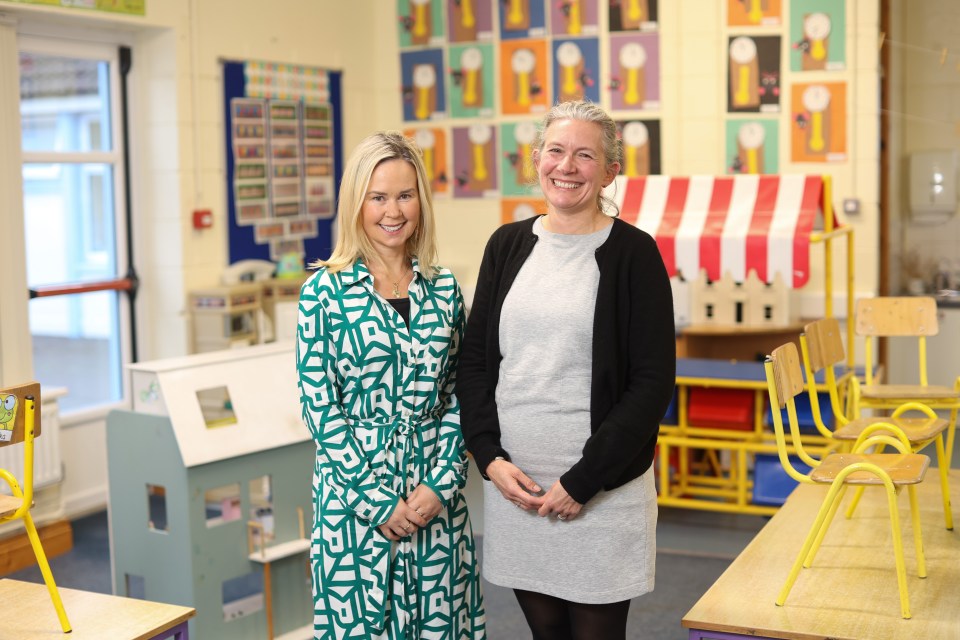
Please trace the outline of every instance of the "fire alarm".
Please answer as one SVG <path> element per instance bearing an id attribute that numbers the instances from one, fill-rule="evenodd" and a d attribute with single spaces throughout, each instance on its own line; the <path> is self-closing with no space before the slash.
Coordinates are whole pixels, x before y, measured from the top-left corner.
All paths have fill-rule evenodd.
<path id="1" fill-rule="evenodd" d="M 211 210 L 207 209 L 201 210 L 193 210 L 193 229 L 201 229 L 210 228 L 212 225 L 213 219 Z"/>

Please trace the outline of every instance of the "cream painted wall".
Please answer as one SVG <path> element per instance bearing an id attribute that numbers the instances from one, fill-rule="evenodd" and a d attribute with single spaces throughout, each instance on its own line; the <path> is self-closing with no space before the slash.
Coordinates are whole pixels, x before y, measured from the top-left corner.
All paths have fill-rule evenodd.
<path id="1" fill-rule="evenodd" d="M 131 78 L 132 172 L 130 179 L 136 214 L 134 233 L 142 286 L 138 309 L 141 360 L 181 355 L 187 350 L 186 290 L 215 283 L 227 261 L 223 131 L 219 59 L 259 59 L 319 66 L 343 70 L 345 151 L 374 129 L 402 128 L 398 44 L 394 3 L 387 0 L 275 0 L 269 4 L 250 0 L 148 0 L 145 18 L 19 5 L 0 0 L 0 11 L 36 31 L 83 32 L 96 39 L 106 32 L 134 47 L 134 71 Z M 663 167 L 669 174 L 722 173 L 726 34 L 720 0 L 660 1 Z M 847 71 L 829 76 L 849 82 L 849 162 L 838 165 L 790 165 L 784 143 L 780 166 L 782 172 L 827 172 L 834 176 L 835 203 L 848 196 L 862 200 L 862 214 L 849 221 L 857 230 L 858 257 L 857 291 L 872 292 L 876 289 L 878 178 L 877 0 L 848 0 Z M 499 201 L 437 199 L 441 257 L 468 288 L 474 283 L 485 240 L 499 223 Z M 69 423 L 64 434 L 66 474 L 64 489 L 68 515 L 102 505 L 106 499 L 103 421 L 96 419 Z M 821 303 L 822 275 L 816 266 L 803 315 L 815 316 Z M 200 232 L 191 229 L 189 214 L 194 208 L 211 208 L 215 216 L 213 229 Z M 11 338 L 2 323 L 3 339 L 28 342 L 28 335 Z M 780 140 L 788 139 L 784 124 Z"/>

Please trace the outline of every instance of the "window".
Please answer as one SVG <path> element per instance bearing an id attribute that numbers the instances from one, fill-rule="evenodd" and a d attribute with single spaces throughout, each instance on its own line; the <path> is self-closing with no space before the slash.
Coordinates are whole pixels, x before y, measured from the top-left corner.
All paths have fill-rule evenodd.
<path id="1" fill-rule="evenodd" d="M 130 358 L 129 280 L 124 208 L 126 192 L 120 110 L 119 54 L 117 48 L 24 37 L 19 41 L 20 99 L 27 276 L 30 291 L 29 318 L 36 378 L 46 386 L 67 388 L 69 393 L 59 402 L 64 412 L 101 408 L 122 401 L 124 394 L 122 367 Z"/>

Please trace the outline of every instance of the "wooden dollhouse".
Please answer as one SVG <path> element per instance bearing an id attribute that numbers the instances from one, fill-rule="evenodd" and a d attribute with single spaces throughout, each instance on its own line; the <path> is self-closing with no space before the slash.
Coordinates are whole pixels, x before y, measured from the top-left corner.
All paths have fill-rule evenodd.
<path id="1" fill-rule="evenodd" d="M 130 365 L 133 410 L 112 411 L 107 420 L 110 540 L 115 594 L 196 607 L 197 615 L 190 623 L 190 637 L 244 639 L 281 638 L 288 640 L 312 638 L 312 588 L 308 565 L 309 533 L 303 520 L 312 514 L 311 485 L 315 447 L 300 417 L 292 344 L 275 343 Z"/>

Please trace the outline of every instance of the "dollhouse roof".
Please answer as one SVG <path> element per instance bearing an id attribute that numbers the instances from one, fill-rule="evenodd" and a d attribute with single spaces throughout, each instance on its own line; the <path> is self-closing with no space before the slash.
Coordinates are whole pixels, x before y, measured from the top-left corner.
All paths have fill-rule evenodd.
<path id="1" fill-rule="evenodd" d="M 748 272 L 754 270 L 763 282 L 772 283 L 777 274 L 792 288 L 802 287 L 809 279 L 809 244 L 816 217 L 824 211 L 824 182 L 822 176 L 804 175 L 738 175 L 734 176 L 694 176 L 690 177 L 652 176 L 628 178 L 619 175 L 605 193 L 619 205 L 621 219 L 642 229 L 655 238 L 670 276 L 679 273 L 693 279 L 704 268 L 710 280 L 718 280 L 727 272 L 737 281 L 744 281 Z"/>

